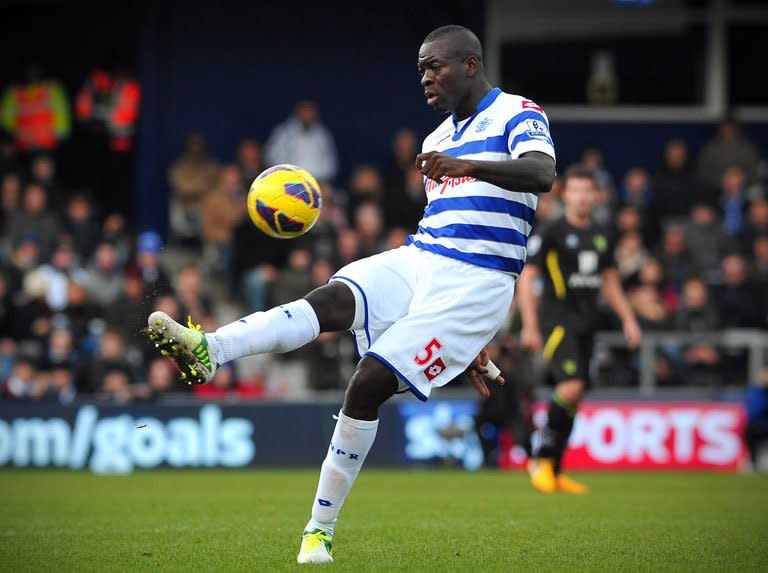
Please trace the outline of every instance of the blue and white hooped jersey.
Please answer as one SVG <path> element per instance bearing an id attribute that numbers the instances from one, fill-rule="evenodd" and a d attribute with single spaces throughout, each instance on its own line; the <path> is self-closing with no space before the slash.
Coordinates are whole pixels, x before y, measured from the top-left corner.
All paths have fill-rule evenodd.
<path id="1" fill-rule="evenodd" d="M 417 232 L 409 237 L 407 243 L 438 254 L 476 265 L 519 275 L 525 262 L 527 239 L 533 223 L 538 197 L 535 193 L 510 191 L 472 177 L 444 178 L 441 183 L 425 178 L 424 184 L 428 202 Z M 474 115 L 458 123 L 452 115 L 426 138 L 422 148 L 423 152 L 437 151 L 459 158 L 492 161 L 515 160 L 526 152 L 537 151 L 555 158 L 554 144 L 550 136 L 548 120 L 543 110 L 533 102 L 522 97 L 505 93 L 496 87 L 481 100 Z"/>

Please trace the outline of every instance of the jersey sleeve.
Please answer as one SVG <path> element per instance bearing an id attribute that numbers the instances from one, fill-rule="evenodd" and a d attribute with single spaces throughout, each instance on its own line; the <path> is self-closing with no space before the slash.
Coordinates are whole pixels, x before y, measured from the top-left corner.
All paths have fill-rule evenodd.
<path id="1" fill-rule="evenodd" d="M 535 151 L 543 153 L 556 160 L 554 145 L 549 129 L 549 121 L 542 108 L 530 100 L 522 100 L 522 104 L 515 115 L 507 122 L 505 132 L 507 139 L 507 146 L 513 160 L 525 153 Z"/>

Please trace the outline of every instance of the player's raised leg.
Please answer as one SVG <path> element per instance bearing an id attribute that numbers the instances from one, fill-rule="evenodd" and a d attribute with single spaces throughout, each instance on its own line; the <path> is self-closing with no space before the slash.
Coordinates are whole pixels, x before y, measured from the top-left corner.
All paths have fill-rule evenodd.
<path id="1" fill-rule="evenodd" d="M 298 348 L 314 340 L 321 332 L 347 330 L 355 318 L 355 300 L 348 285 L 340 282 L 334 282 L 314 290 L 304 298 L 261 312 L 254 313 L 221 327 L 212 333 L 204 333 L 200 327 L 193 324 L 190 317 L 188 326 L 181 325 L 163 312 L 157 311 L 149 315 L 146 333 L 149 338 L 162 353 L 173 358 L 180 368 L 182 378 L 191 383 L 207 383 L 213 378 L 219 365 L 244 356 L 265 353 L 284 353 Z"/>
<path id="2" fill-rule="evenodd" d="M 397 380 L 390 369 L 374 358 L 366 355 L 359 363 L 346 391 L 345 398 L 321 471 L 310 519 L 303 532 L 301 547 L 297 559 L 297 563 L 332 563 L 332 539 L 338 515 L 372 445 L 377 432 L 379 407 L 397 391 Z"/>

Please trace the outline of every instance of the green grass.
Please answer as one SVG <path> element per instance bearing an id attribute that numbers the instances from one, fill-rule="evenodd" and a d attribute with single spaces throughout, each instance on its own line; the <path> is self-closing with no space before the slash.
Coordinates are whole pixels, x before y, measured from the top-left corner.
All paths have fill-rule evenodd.
<path id="1" fill-rule="evenodd" d="M 436 471 L 363 471 L 345 507 L 335 536 L 335 571 L 403 570 L 408 571 L 657 571 L 768 570 L 768 477 L 702 474 L 581 474 L 593 489 L 589 496 L 543 495 L 532 492 L 523 473 Z M 295 557 L 316 484 L 315 471 L 149 472 L 119 477 L 98 477 L 89 474 L 45 471 L 0 471 L 0 571 L 271 571 L 296 569 Z"/>

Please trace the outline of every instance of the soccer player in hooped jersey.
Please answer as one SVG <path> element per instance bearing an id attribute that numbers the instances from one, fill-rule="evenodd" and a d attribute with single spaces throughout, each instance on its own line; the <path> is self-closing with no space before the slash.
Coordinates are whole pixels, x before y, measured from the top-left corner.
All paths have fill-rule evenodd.
<path id="1" fill-rule="evenodd" d="M 301 563 L 332 562 L 332 538 L 339 513 L 377 433 L 379 407 L 398 391 L 409 391 L 425 402 L 431 391 L 465 372 L 483 396 L 489 394 L 482 375 L 487 374 L 485 345 L 492 339 L 507 314 L 526 255 L 526 244 L 537 204 L 537 193 L 549 191 L 555 175 L 555 154 L 545 114 L 534 102 L 491 87 L 484 73 L 480 42 L 472 32 L 460 26 L 446 26 L 429 33 L 419 50 L 418 67 L 427 103 L 437 111 L 450 114 L 425 141 L 415 163 L 424 175 L 428 204 L 417 231 L 405 246 L 351 263 L 338 271 L 328 283 L 294 302 L 248 316 L 208 334 L 179 324 L 160 311 L 148 317 L 148 337 L 177 361 L 186 380 L 198 383 L 209 382 L 219 365 L 246 355 L 291 351 L 314 340 L 321 332 L 351 330 L 361 358 L 347 388 L 344 401 L 320 474 L 318 487 L 297 560 Z"/>

